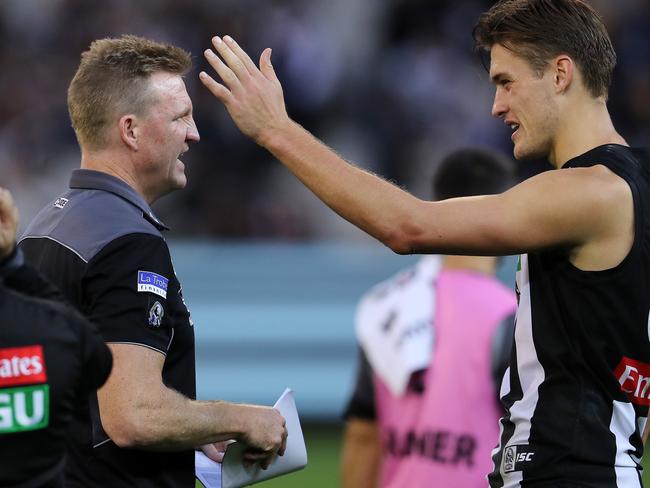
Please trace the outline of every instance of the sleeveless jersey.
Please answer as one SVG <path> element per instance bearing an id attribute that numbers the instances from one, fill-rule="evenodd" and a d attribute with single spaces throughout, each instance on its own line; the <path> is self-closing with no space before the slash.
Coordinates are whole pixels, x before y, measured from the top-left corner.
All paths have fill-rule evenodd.
<path id="1" fill-rule="evenodd" d="M 501 420 L 500 446 L 493 452 L 494 470 L 489 477 L 490 487 L 543 487 L 572 486 L 605 488 L 642 486 L 640 461 L 643 451 L 641 436 L 650 404 L 650 343 L 649 339 L 650 277 L 650 158 L 647 152 L 617 145 L 604 145 L 596 148 L 567 162 L 562 168 L 587 167 L 602 164 L 628 183 L 634 198 L 635 236 L 630 252 L 619 265 L 603 271 L 582 271 L 571 264 L 565 251 L 546 250 L 521 256 L 517 274 L 518 307 L 513 355 L 500 393 L 508 414 Z"/>

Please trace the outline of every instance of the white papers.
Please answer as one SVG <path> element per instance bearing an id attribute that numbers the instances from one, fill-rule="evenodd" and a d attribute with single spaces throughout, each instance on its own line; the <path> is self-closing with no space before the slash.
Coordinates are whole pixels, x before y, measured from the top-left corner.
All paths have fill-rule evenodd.
<path id="1" fill-rule="evenodd" d="M 201 451 L 195 451 L 195 468 L 196 478 L 202 483 L 205 488 L 217 488 L 221 487 L 221 464 L 211 460 Z"/>
<path id="2" fill-rule="evenodd" d="M 246 448 L 242 443 L 236 442 L 229 445 L 221 465 L 210 460 L 201 452 L 196 451 L 196 477 L 208 488 L 239 488 L 295 471 L 299 470 L 305 467 L 307 463 L 307 452 L 292 391 L 287 388 L 274 405 L 285 419 L 288 433 L 285 454 L 277 458 L 266 470 L 262 470 L 258 463 L 246 467 L 242 460 L 243 453 Z M 217 481 L 217 471 L 221 471 L 219 477 L 221 484 Z"/>

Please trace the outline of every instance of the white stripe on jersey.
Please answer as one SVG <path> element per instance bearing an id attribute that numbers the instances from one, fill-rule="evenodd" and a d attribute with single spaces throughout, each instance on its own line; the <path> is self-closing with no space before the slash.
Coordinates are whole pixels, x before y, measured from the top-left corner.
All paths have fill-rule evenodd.
<path id="1" fill-rule="evenodd" d="M 528 255 L 521 255 L 520 268 L 516 277 L 518 289 L 520 294 L 516 320 L 515 341 L 517 364 L 517 370 L 523 396 L 521 400 L 515 401 L 509 410 L 510 414 L 510 421 L 516 424 L 513 435 L 508 441 L 506 447 L 512 445 L 527 445 L 530 437 L 531 419 L 534 413 L 539 397 L 538 388 L 545 378 L 545 372 L 538 359 L 533 339 L 531 307 L 531 294 L 528 267 Z M 503 461 L 500 470 L 504 483 L 504 488 L 519 487 L 522 479 L 521 470 L 504 474 Z"/>
<path id="2" fill-rule="evenodd" d="M 638 417 L 637 422 L 638 432 L 639 432 L 641 436 L 644 433 L 647 421 L 647 417 Z M 632 454 L 631 456 L 636 463 L 639 464 L 641 463 L 641 459 Z"/>
<path id="3" fill-rule="evenodd" d="M 615 461 L 616 483 L 619 488 L 641 488 L 636 462 L 629 453 L 635 450 L 630 441 L 630 437 L 635 433 L 637 427 L 635 424 L 635 413 L 632 404 L 628 402 L 622 402 L 614 400 L 612 415 L 609 428 L 616 438 L 616 454 Z"/>

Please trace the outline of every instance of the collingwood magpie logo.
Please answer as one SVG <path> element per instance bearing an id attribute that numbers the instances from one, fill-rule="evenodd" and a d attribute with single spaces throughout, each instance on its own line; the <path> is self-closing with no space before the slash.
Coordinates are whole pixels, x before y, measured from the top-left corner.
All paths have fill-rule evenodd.
<path id="1" fill-rule="evenodd" d="M 521 471 L 522 468 L 521 464 L 533 461 L 534 456 L 534 452 L 532 452 L 530 446 L 526 445 L 515 445 L 506 447 L 504 451 L 503 466 L 503 473 L 509 473 L 515 471 Z"/>
<path id="2" fill-rule="evenodd" d="M 164 315 L 164 309 L 160 302 L 156 301 L 152 306 L 149 311 L 148 324 L 153 327 L 161 327 L 162 319 Z"/>
<path id="3" fill-rule="evenodd" d="M 514 471 L 515 460 L 516 452 L 516 447 L 506 447 L 504 454 L 504 467 L 503 471 L 506 473 Z"/>

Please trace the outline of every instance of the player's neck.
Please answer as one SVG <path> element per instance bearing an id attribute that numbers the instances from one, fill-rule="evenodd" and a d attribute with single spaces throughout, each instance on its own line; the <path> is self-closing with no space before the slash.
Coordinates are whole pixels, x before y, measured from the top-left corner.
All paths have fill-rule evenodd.
<path id="1" fill-rule="evenodd" d="M 443 268 L 447 269 L 471 271 L 487 275 L 494 275 L 496 271 L 497 259 L 496 257 L 486 256 L 470 256 L 448 255 L 443 257 Z"/>
<path id="2" fill-rule="evenodd" d="M 607 144 L 615 144 L 628 145 L 624 138 L 616 131 L 611 120 L 605 101 L 601 99 L 580 104 L 565 111 L 569 115 L 561 121 L 556 132 L 556 136 L 552 151 L 549 155 L 549 161 L 556 168 L 560 168 L 568 161 L 596 147 Z"/>

